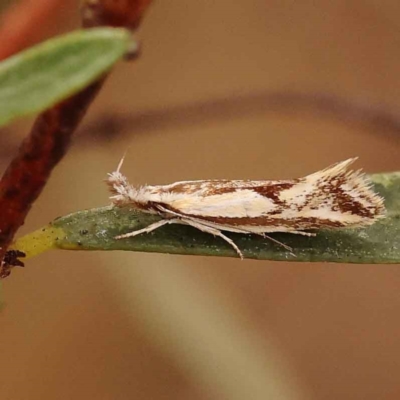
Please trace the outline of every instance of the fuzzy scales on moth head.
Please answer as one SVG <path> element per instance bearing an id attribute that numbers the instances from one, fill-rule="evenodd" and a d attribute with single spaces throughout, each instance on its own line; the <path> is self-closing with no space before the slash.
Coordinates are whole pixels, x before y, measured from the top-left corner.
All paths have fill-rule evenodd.
<path id="1" fill-rule="evenodd" d="M 229 237 L 224 236 L 221 231 L 244 233 L 253 233 L 263 235 L 272 232 L 287 232 L 306 235 L 315 235 L 304 231 L 328 228 L 355 228 L 369 226 L 386 214 L 383 199 L 373 191 L 372 185 L 367 176 L 360 171 L 352 171 L 347 169 L 357 158 L 353 158 L 333 165 L 303 178 L 281 181 L 217 180 L 189 181 L 173 183 L 169 185 L 133 187 L 120 172 L 122 159 L 116 171 L 108 175 L 107 183 L 112 194 L 111 198 L 115 206 L 126 206 L 162 216 L 164 220 L 141 230 L 122 235 L 118 238 L 133 236 L 156 229 L 162 225 L 175 223 L 191 225 L 203 231 L 222 237 L 234 247 L 242 258 L 241 252 Z"/>

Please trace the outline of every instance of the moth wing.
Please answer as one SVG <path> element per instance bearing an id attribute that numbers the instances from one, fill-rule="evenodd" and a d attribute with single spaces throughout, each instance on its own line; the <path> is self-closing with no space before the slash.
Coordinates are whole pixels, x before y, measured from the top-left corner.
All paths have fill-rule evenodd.
<path id="1" fill-rule="evenodd" d="M 356 159 L 355 158 L 340 162 L 303 178 L 291 181 L 217 181 L 185 182 L 187 192 L 182 196 L 172 192 L 166 206 L 184 215 L 206 221 L 211 226 L 230 231 L 270 232 L 285 232 L 334 227 L 356 227 L 369 225 L 385 215 L 384 200 L 371 189 L 371 184 L 367 176 L 359 171 L 346 170 Z"/>
<path id="2" fill-rule="evenodd" d="M 193 186 L 187 181 L 183 188 L 184 192 L 172 190 L 171 189 L 167 195 L 163 196 L 163 202 L 173 209 L 183 214 L 206 218 L 207 217 L 228 217 L 232 216 L 241 217 L 247 217 L 251 218 L 277 211 L 279 207 L 275 200 L 277 192 L 283 189 L 283 184 L 286 187 L 292 187 L 294 183 L 290 181 L 204 181 L 200 184 L 195 182 Z"/>

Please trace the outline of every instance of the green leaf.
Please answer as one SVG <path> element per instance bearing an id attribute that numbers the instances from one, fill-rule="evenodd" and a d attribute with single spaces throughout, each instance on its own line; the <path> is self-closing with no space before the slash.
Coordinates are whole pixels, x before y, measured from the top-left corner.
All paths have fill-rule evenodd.
<path id="1" fill-rule="evenodd" d="M 75 32 L 49 40 L 7 59 L 0 63 L 0 126 L 5 124 L 17 117 L 34 113 L 41 111 L 69 96 L 83 88 L 111 68 L 115 62 L 125 54 L 130 45 L 130 36 L 127 30 L 112 28 L 94 28 Z"/>
<path id="2" fill-rule="evenodd" d="M 132 238 L 116 240 L 115 236 L 144 227 L 160 219 L 158 216 L 142 213 L 125 208 L 105 207 L 101 208 L 77 212 L 57 219 L 48 226 L 17 241 L 13 247 L 27 253 L 27 256 L 32 256 L 50 248 L 78 250 L 123 250 L 180 254 L 238 257 L 237 253 L 223 240 L 184 225 L 172 225 L 163 227 L 149 234 L 143 234 Z M 258 236 L 227 233 L 244 253 L 245 258 L 272 260 L 301 261 L 319 261 L 357 263 L 400 263 L 400 172 L 371 175 L 371 178 L 375 185 L 375 190 L 384 197 L 388 213 L 386 218 L 365 229 L 320 230 L 315 238 L 289 234 L 273 234 L 272 237 L 292 247 L 295 257 L 281 246 Z"/>

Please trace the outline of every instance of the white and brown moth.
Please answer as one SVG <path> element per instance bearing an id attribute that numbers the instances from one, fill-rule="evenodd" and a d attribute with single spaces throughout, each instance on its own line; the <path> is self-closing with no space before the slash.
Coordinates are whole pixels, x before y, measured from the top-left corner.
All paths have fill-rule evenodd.
<path id="1" fill-rule="evenodd" d="M 353 158 L 335 164 L 305 177 L 291 180 L 268 181 L 238 180 L 212 180 L 184 181 L 166 185 L 133 187 L 120 171 L 123 162 L 123 158 L 116 171 L 108 175 L 107 182 L 112 194 L 111 199 L 116 207 L 128 206 L 148 213 L 160 215 L 163 219 L 142 229 L 131 232 L 115 237 L 119 239 L 131 237 L 144 233 L 148 233 L 166 224 L 185 224 L 219 237 L 228 242 L 243 259 L 243 254 L 236 244 L 221 231 L 226 231 L 247 234 L 257 234 L 266 237 L 290 250 L 287 246 L 266 235 L 273 232 L 285 232 L 310 236 L 316 235 L 306 231 L 327 228 L 361 228 L 372 224 L 385 215 L 384 200 L 372 190 L 370 181 L 360 170 L 354 171 L 346 169 L 357 159 Z"/>

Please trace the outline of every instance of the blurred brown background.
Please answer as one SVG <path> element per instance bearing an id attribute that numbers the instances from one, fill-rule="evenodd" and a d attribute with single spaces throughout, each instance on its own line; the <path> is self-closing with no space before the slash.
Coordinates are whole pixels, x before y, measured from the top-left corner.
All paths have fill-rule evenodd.
<path id="1" fill-rule="evenodd" d="M 0 351 L 1 356 L 0 399 L 202 399 L 400 399 L 400 271 L 398 266 L 283 263 L 132 253 L 53 252 L 28 261 L 25 270 L 17 270 L 2 284 L 5 307 L 1 312 Z M 354 155 L 360 157 L 359 165 L 369 172 L 400 169 L 398 156 L 400 132 L 400 79 L 400 3 L 391 0 L 286 1 L 276 0 L 187 2 L 182 0 L 155 1 L 142 26 L 143 55 L 138 62 L 119 65 L 91 110 L 69 154 L 55 172 L 20 233 L 28 232 L 67 212 L 108 204 L 108 195 L 102 180 L 115 167 L 128 145 L 129 151 L 124 170 L 132 182 L 162 184 L 178 180 L 212 178 L 258 179 L 298 177 Z M 5 167 L 19 140 L 26 134 L 30 121 L 16 123 L 1 136 L 1 168 Z M 63 29 L 72 29 L 80 24 L 74 0 L 62 16 Z M 301 98 L 289 94 L 294 92 L 311 95 Z"/>

